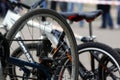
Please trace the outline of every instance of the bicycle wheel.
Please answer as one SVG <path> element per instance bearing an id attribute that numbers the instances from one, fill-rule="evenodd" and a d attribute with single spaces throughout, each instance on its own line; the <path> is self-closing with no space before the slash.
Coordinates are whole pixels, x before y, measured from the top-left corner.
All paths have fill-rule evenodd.
<path id="1" fill-rule="evenodd" d="M 109 75 L 109 77 L 117 77 L 116 76 L 116 72 L 118 75 L 118 76 L 117 79 L 114 80 L 120 79 L 118 77 L 120 77 L 120 58 L 119 54 L 118 54 L 111 48 L 110 47 L 100 43 L 93 42 L 93 44 L 91 41 L 90 43 L 86 43 L 84 44 L 78 45 L 79 61 L 79 80 L 100 80 L 98 79 L 102 80 L 106 80 L 108 79 L 104 79 L 105 76 L 102 75 L 106 75 L 106 73 L 102 74 L 104 73 L 100 73 L 106 71 L 103 69 L 107 69 L 108 70 L 110 68 L 114 69 L 109 72 L 113 75 Z M 58 71 L 55 77 L 55 79 L 61 80 L 64 76 L 64 75 L 68 75 L 69 77 L 70 73 L 70 68 L 68 65 L 67 67 L 65 66 L 69 64 L 70 65 L 71 65 L 69 60 L 67 58 L 63 58 L 65 59 L 60 63 L 61 65 L 62 66 L 58 67 L 56 71 Z M 109 67 L 105 65 L 106 59 L 107 56 L 107 59 L 109 62 Z M 68 74 L 64 74 L 65 71 L 66 73 L 66 70 Z M 110 79 L 110 78 L 108 80 L 113 80 L 115 78 Z M 109 57 L 109 60 L 108 59 Z M 114 66 L 116 67 L 113 67 Z"/>
<path id="2" fill-rule="evenodd" d="M 101 64 L 105 65 L 104 66 L 103 68 L 101 65 L 99 66 L 99 70 L 100 74 L 99 72 L 101 79 L 102 80 L 119 80 L 120 79 L 119 68 L 118 69 L 116 64 L 115 66 L 116 63 L 115 63 L 113 58 L 112 60 L 108 57 L 104 56 L 101 60 L 100 64 Z M 113 49 L 119 54 L 120 54 L 120 49 L 118 48 Z M 116 55 L 114 56 L 119 56 L 120 55 Z M 118 58 L 119 58 L 120 57 L 118 57 Z"/>
<path id="3" fill-rule="evenodd" d="M 21 41 L 15 38 L 17 37 L 20 36 L 22 41 L 25 43 L 23 44 L 28 43 L 33 43 L 41 41 L 40 38 L 43 37 L 43 34 L 47 35 L 47 38 L 51 41 L 53 49 L 54 48 L 56 47 L 56 43 L 53 39 L 52 41 L 53 37 L 52 39 L 49 34 L 52 32 L 53 32 L 51 36 L 54 37 L 52 36 L 57 36 L 59 41 L 59 37 L 61 34 L 54 33 L 54 31 L 64 32 L 65 34 L 64 38 L 62 39 L 65 40 L 67 43 L 69 48 L 70 48 L 72 59 L 72 72 L 71 77 L 72 75 L 71 79 L 73 80 L 77 80 L 78 63 L 77 64 L 78 60 L 77 56 L 76 52 L 77 54 L 76 42 L 72 31 L 68 24 L 65 20 L 64 18 L 63 18 L 58 14 L 54 11 L 47 9 L 38 9 L 31 11 L 23 16 L 12 26 L 11 30 L 7 33 L 6 38 L 12 41 L 10 41 L 10 46 L 13 50 L 16 46 L 22 45 L 18 43 Z M 19 35 L 18 34 L 19 32 Z"/>

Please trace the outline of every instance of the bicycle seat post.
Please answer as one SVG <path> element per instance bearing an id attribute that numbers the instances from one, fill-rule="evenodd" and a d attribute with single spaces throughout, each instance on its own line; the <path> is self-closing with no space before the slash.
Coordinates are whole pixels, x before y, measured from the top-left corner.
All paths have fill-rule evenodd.
<path id="1" fill-rule="evenodd" d="M 89 22 L 89 35 L 91 39 L 93 34 L 92 31 L 92 22 Z"/>

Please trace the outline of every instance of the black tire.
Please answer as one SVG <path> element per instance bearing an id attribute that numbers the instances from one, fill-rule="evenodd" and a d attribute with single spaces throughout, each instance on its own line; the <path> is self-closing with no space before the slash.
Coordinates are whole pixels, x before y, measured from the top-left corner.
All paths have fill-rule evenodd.
<path id="1" fill-rule="evenodd" d="M 23 16 L 17 21 L 16 22 L 12 27 L 10 31 L 7 33 L 6 38 L 11 40 L 14 39 L 17 33 L 20 32 L 22 33 L 22 29 L 23 31 L 25 27 L 26 29 L 26 26 L 30 26 L 26 24 L 28 21 L 29 20 L 30 22 L 30 18 L 32 20 L 36 20 L 36 22 L 39 21 L 40 17 L 41 17 L 45 16 L 46 17 L 44 18 L 49 17 L 49 21 L 50 19 L 49 23 L 51 20 L 54 20 L 55 23 L 59 24 L 59 26 L 57 25 L 58 27 L 62 27 L 61 28 L 65 33 L 65 35 L 68 41 L 69 46 L 71 50 L 72 62 L 72 73 L 71 77 L 72 75 L 71 79 L 73 80 L 77 80 L 78 68 L 78 57 L 76 53 L 77 53 L 76 41 L 74 37 L 73 33 L 69 25 L 64 18 L 54 11 L 47 9 L 37 9 L 29 12 Z M 10 43 L 11 47 L 10 45 L 11 48 L 13 44 L 17 45 L 15 44 L 17 43 L 13 43 L 16 41 L 11 41 Z M 37 35 L 39 34 L 36 34 L 38 32 L 33 33 Z M 36 17 L 38 18 L 34 19 L 36 15 Z M 33 39 L 33 38 L 34 37 L 30 38 Z M 26 38 L 25 36 L 24 39 Z M 23 40 L 23 37 L 22 38 Z"/>
<path id="2" fill-rule="evenodd" d="M 104 66 L 104 62 L 105 62 L 107 61 L 103 61 L 106 59 L 106 56 L 109 57 L 109 62 L 115 63 L 113 64 L 118 66 L 117 67 L 118 74 L 120 74 L 120 68 L 119 70 L 120 62 L 120 58 L 119 54 L 115 52 L 112 48 L 106 45 L 100 43 L 94 42 L 89 42 L 91 43 L 87 43 L 79 45 L 78 45 L 79 61 L 80 61 L 79 63 L 83 64 L 83 65 L 86 69 L 87 71 L 83 74 L 88 74 L 86 75 L 81 75 L 79 76 L 79 80 L 85 80 L 90 79 L 90 80 L 94 78 L 96 80 L 100 80 L 98 79 L 103 80 L 104 80 L 103 78 L 105 77 L 101 75 L 103 74 L 100 72 L 104 72 L 104 68 L 110 68 L 105 66 L 107 65 Z M 55 75 L 55 79 L 61 80 L 60 79 L 59 77 L 63 77 L 63 73 L 66 68 L 68 71 L 69 73 L 70 71 L 71 70 L 67 67 L 66 66 L 67 63 L 68 65 L 70 61 L 68 59 L 64 59 L 63 62 L 59 63 L 62 65 L 60 66 L 62 67 L 58 67 L 56 71 L 59 71 L 55 73 L 57 73 L 56 77 Z M 91 51 L 93 52 L 97 52 L 93 54 L 100 54 L 96 57 L 99 57 L 99 61 L 95 60 L 97 59 L 93 57 L 95 62 L 91 67 L 91 63 L 92 64 L 90 59 L 91 59 L 92 58 L 88 59 L 89 62 L 87 62 L 87 65 L 85 61 L 87 61 L 87 59 L 88 57 L 87 57 Z M 79 69 L 79 73 L 82 72 L 86 71 L 84 69 L 82 70 L 80 65 Z M 114 72 L 112 71 L 110 72 L 114 74 Z M 113 58 L 114 60 L 114 61 L 112 60 Z M 70 75 L 70 74 L 71 73 L 67 74 Z M 62 66 L 63 65 L 64 63 L 64 66 Z M 91 55 L 90 53 L 90 57 Z M 104 60 L 102 59 L 104 58 Z M 63 71 L 61 71 L 62 69 Z M 105 56 L 105 59 L 104 57 Z M 93 66 L 95 67 L 92 67 Z M 61 76 L 58 76 L 59 75 Z"/>
<path id="3" fill-rule="evenodd" d="M 120 48 L 116 48 L 113 50 L 118 51 L 116 52 L 120 54 Z"/>
<path id="4" fill-rule="evenodd" d="M 101 79 L 102 80 L 116 80 L 120 79 L 120 75 L 119 72 L 120 74 L 118 67 L 117 69 L 115 64 L 114 66 L 115 62 L 114 61 L 105 56 L 105 57 L 102 58 L 100 63 L 101 64 L 105 67 L 102 67 L 100 64 L 99 69 L 100 74 L 99 72 Z M 118 56 L 119 59 L 120 53 L 120 49 L 118 48 L 113 49 L 119 54 L 115 56 Z M 119 60 L 119 62 L 120 62 L 120 61 Z M 110 66 L 110 64 L 111 64 L 111 65 Z M 108 67 L 109 67 L 109 68 L 108 69 Z"/>

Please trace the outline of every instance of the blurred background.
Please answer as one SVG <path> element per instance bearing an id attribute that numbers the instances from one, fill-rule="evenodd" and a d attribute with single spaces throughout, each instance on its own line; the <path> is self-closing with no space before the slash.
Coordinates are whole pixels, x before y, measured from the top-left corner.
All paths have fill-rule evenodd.
<path id="1" fill-rule="evenodd" d="M 99 43 L 100 42 L 104 43 L 114 48 L 120 48 L 120 23 L 119 19 L 120 15 L 119 16 L 120 12 L 120 0 L 88 0 L 90 1 L 86 0 L 82 1 L 83 0 L 56 0 L 54 1 L 50 0 L 46 0 L 46 4 L 44 5 L 48 6 L 46 8 L 52 9 L 58 12 L 79 12 L 77 13 L 84 12 L 89 12 L 94 11 L 98 9 L 98 5 L 101 6 L 103 7 L 101 8 L 106 8 L 105 11 L 106 14 L 104 16 L 102 15 L 97 18 L 92 22 L 93 34 L 95 37 L 96 35 L 96 39 Z M 75 22 L 71 24 L 70 25 L 73 30 L 74 33 L 82 36 L 89 36 L 89 30 L 88 26 L 89 27 L 88 23 L 84 20 L 83 21 L 77 22 Z M 32 5 L 35 1 L 38 1 L 36 0 L 22 0 L 22 2 L 28 5 Z M 0 21 L 1 24 L 2 22 L 4 18 L 4 17 L 1 16 Z M 105 7 L 106 4 L 108 8 Z"/>

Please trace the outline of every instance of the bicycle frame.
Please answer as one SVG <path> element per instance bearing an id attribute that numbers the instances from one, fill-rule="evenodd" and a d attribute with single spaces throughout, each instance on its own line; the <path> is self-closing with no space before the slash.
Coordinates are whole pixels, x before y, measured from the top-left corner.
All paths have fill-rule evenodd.
<path id="1" fill-rule="evenodd" d="M 51 77 L 50 72 L 47 67 L 41 64 L 34 63 L 26 62 L 28 61 L 23 61 L 19 59 L 13 57 L 9 57 L 8 62 L 9 63 L 15 65 L 19 67 L 23 70 L 25 74 L 23 74 L 24 78 L 24 79 L 28 79 L 28 78 L 30 75 L 31 71 L 26 67 L 24 66 L 28 66 L 31 67 L 35 69 L 36 68 L 44 72 L 45 75 L 47 80 L 51 80 Z M 17 77 L 17 76 L 16 75 L 16 77 Z M 20 76 L 19 75 L 19 77 L 20 77 Z M 31 79 L 32 79 L 32 78 L 31 77 Z"/>

